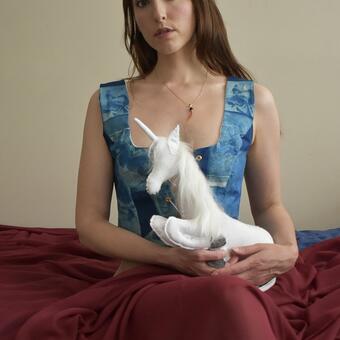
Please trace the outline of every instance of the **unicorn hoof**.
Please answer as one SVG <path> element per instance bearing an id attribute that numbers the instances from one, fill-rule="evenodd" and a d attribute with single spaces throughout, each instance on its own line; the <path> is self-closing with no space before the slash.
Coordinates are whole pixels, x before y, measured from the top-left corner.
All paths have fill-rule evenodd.
<path id="1" fill-rule="evenodd" d="M 210 246 L 209 250 L 218 248 L 222 247 L 226 244 L 226 240 L 223 236 L 213 241 Z"/>
<path id="2" fill-rule="evenodd" d="M 225 263 L 227 263 L 222 259 L 219 260 L 207 261 L 207 265 L 211 267 L 216 268 L 216 269 L 225 267 Z"/>

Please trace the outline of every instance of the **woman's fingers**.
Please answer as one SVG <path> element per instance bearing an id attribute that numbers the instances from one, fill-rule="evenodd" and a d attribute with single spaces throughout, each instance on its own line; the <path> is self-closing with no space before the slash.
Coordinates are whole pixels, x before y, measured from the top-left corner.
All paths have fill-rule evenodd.
<path id="1" fill-rule="evenodd" d="M 202 262 L 218 260 L 222 259 L 227 256 L 229 252 L 225 250 L 221 250 L 217 249 L 218 250 L 195 250 L 193 251 L 195 258 L 196 256 L 197 261 Z"/>
<path id="2" fill-rule="evenodd" d="M 232 252 L 244 256 L 253 254 L 261 251 L 265 249 L 268 245 L 269 244 L 257 243 L 252 245 L 239 247 L 232 248 Z"/>
<path id="3" fill-rule="evenodd" d="M 272 273 L 268 270 L 265 270 L 260 272 L 256 271 L 250 271 L 244 272 L 235 276 L 251 282 L 256 285 L 262 285 L 266 283 L 274 277 L 276 275 L 270 274 Z"/>
<path id="4" fill-rule="evenodd" d="M 237 263 L 239 261 L 240 257 L 236 255 L 232 255 L 229 260 L 228 263 L 230 265 Z"/>
<path id="5" fill-rule="evenodd" d="M 213 250 L 205 250 L 199 249 L 201 250 L 195 250 L 191 251 L 192 260 L 195 264 L 197 275 L 211 275 L 213 271 L 214 271 L 222 264 L 217 262 L 223 261 L 226 256 L 228 255 L 228 251 L 219 249 Z"/>

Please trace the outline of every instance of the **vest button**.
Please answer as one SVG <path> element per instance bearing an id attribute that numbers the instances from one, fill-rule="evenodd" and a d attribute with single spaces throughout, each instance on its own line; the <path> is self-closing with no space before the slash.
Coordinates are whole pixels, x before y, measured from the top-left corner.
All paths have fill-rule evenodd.
<path id="1" fill-rule="evenodd" d="M 203 157 L 200 155 L 198 155 L 194 158 L 198 161 L 202 160 Z"/>

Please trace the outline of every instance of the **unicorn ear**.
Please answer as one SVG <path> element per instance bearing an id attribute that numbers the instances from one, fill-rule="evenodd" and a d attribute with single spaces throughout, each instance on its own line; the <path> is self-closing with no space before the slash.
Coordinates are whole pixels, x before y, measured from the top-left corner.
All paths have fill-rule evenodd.
<path id="1" fill-rule="evenodd" d="M 180 140 L 179 133 L 179 125 L 177 125 L 173 131 L 169 135 L 167 140 L 169 149 L 172 154 L 176 154 L 176 153 L 178 150 Z"/>

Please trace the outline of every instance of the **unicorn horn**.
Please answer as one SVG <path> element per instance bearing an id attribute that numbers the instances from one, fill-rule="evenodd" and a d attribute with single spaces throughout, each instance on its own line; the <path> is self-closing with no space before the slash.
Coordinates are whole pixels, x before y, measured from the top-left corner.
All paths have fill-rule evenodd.
<path id="1" fill-rule="evenodd" d="M 144 123 L 137 118 L 134 118 L 134 119 L 136 122 L 145 133 L 154 141 L 156 141 L 158 138 Z"/>

